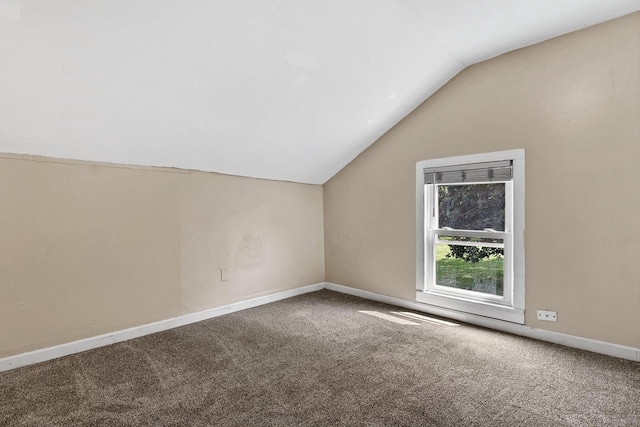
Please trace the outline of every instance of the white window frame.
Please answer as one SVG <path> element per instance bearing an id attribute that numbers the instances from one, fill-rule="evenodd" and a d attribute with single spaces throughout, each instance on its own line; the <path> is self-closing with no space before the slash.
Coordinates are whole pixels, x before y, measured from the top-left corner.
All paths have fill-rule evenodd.
<path id="1" fill-rule="evenodd" d="M 525 293 L 524 214 L 525 195 L 524 190 L 524 163 L 525 153 L 523 149 L 477 154 L 421 161 L 416 163 L 416 301 L 449 309 L 493 318 L 516 323 L 524 324 Z M 508 160 L 512 161 L 513 179 L 507 182 L 505 208 L 505 232 L 439 230 L 431 226 L 437 213 L 433 211 L 431 205 L 435 199 L 433 192 L 436 185 L 425 185 L 424 169 L 457 166 Z M 505 247 L 504 266 L 504 289 L 503 296 L 494 296 L 482 293 L 444 287 L 435 284 L 434 257 L 435 250 L 427 250 L 435 246 L 435 236 L 439 231 L 448 235 L 459 235 L 503 239 Z"/>

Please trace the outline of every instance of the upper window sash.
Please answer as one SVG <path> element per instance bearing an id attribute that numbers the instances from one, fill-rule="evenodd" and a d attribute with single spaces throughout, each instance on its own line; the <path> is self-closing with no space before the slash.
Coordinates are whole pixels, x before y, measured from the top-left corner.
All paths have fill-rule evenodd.
<path id="1" fill-rule="evenodd" d="M 504 230 L 493 230 L 489 229 L 479 230 L 472 230 L 460 228 L 441 228 L 439 222 L 438 184 L 424 184 L 424 196 L 423 200 L 425 216 L 424 217 L 424 230 L 438 230 L 443 234 L 451 232 L 458 233 L 476 232 L 483 233 L 508 233 L 512 231 L 513 219 L 513 181 L 500 181 L 498 182 L 447 184 L 445 185 L 467 185 L 498 184 L 502 183 L 505 184 L 505 205 Z"/>

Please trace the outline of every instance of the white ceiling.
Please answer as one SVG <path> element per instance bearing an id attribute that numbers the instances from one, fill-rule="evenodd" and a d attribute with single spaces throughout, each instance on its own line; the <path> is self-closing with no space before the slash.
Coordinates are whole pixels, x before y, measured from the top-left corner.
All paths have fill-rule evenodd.
<path id="1" fill-rule="evenodd" d="M 0 0 L 0 152 L 20 153 L 138 165 L 179 167 L 246 176 L 322 184 L 464 67 L 511 50 L 639 10 L 640 0 L 235 0 L 231 1 L 193 0 Z"/>

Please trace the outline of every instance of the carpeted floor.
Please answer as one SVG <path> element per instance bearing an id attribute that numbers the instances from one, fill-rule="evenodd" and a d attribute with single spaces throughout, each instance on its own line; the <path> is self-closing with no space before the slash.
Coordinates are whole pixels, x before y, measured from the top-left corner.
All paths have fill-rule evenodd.
<path id="1" fill-rule="evenodd" d="M 401 309 L 325 290 L 17 370 L 0 373 L 0 425 L 5 426 L 250 426 L 603 426 L 640 426 L 640 364 L 469 326 L 438 323 L 409 314 Z"/>

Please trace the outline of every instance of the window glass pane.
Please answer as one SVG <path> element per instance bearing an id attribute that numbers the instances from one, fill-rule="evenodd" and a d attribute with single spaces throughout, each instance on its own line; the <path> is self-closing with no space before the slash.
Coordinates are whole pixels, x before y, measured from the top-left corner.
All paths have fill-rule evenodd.
<path id="1" fill-rule="evenodd" d="M 479 230 L 491 229 L 499 231 L 505 231 L 505 183 L 495 184 L 438 185 L 438 223 L 440 228 L 448 227 L 454 229 Z"/>
<path id="2" fill-rule="evenodd" d="M 435 259 L 436 267 L 436 285 L 479 292 L 494 295 L 503 296 L 504 290 L 504 265 L 503 248 L 454 245 L 439 243 L 435 247 L 436 253 Z"/>

